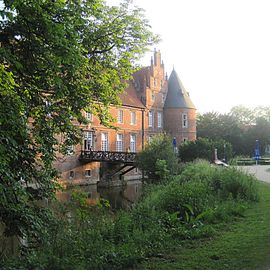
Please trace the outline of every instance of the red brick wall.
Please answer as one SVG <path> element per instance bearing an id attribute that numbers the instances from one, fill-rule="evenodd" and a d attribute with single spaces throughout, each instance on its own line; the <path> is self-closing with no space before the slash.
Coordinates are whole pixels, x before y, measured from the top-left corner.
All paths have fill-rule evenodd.
<path id="1" fill-rule="evenodd" d="M 167 133 L 173 137 L 176 137 L 177 143 L 178 144 L 180 144 L 185 138 L 192 141 L 196 140 L 196 110 L 194 109 L 187 109 L 171 108 L 167 108 L 165 109 L 164 110 L 164 128 L 166 132 Z M 188 115 L 188 127 L 183 129 L 182 124 L 182 114 L 185 113 Z"/>

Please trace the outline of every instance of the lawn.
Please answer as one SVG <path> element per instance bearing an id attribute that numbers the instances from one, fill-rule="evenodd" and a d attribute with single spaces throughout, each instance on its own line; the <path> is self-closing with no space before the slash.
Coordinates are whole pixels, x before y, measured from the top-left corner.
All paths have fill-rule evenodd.
<path id="1" fill-rule="evenodd" d="M 136 269 L 158 269 L 163 270 L 183 269 L 187 270 L 204 269 L 222 270 L 227 269 L 234 270 L 265 270 L 270 269 L 270 184 L 260 182 L 259 187 L 261 195 L 261 200 L 245 212 L 245 217 L 239 219 L 229 225 L 224 225 L 212 239 L 201 240 L 197 241 L 187 242 L 181 246 L 176 246 L 159 254 L 154 258 L 150 258 Z"/>

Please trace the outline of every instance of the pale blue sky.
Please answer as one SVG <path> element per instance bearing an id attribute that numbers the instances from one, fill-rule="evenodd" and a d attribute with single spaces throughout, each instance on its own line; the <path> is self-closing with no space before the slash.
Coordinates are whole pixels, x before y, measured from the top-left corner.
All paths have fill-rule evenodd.
<path id="1" fill-rule="evenodd" d="M 163 41 L 155 47 L 161 50 L 167 72 L 171 72 L 173 65 L 185 87 L 190 93 L 192 99 L 199 112 L 213 111 L 228 112 L 234 106 L 240 104 L 253 107 L 259 105 L 269 106 L 270 94 L 270 0 L 168 0 L 164 1 L 150 0 L 133 0 L 134 4 L 145 9 L 145 13 L 151 24 L 154 32 L 160 34 Z M 150 54 L 141 62 L 148 65 L 150 61 Z M 117 0 L 111 0 L 107 2 L 117 3 Z"/>
<path id="2" fill-rule="evenodd" d="M 166 70 L 170 75 L 173 65 L 199 112 L 213 111 L 228 112 L 233 105 L 243 105 L 252 107 L 260 105 L 269 106 L 270 102 L 270 0 L 168 0 L 164 1 L 154 0 L 133 0 L 133 4 L 145 9 L 145 13 L 151 24 L 153 31 L 161 36 L 162 42 L 155 47 L 161 50 Z M 151 53 L 141 60 L 143 65 L 149 65 Z M 119 3 L 119 0 L 106 0 L 110 3 Z"/>

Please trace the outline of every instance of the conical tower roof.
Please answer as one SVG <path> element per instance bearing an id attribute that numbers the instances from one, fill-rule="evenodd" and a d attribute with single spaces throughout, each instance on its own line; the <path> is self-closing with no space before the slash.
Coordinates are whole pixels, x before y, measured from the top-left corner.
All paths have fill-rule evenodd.
<path id="1" fill-rule="evenodd" d="M 187 108 L 196 109 L 193 103 L 190 98 L 188 93 L 185 89 L 174 68 L 169 78 L 168 85 L 168 90 L 164 106 L 164 108 Z"/>

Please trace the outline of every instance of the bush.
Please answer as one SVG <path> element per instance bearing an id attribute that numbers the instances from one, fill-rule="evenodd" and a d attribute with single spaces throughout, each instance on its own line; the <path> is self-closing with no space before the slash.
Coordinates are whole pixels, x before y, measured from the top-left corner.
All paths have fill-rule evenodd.
<path id="1" fill-rule="evenodd" d="M 226 168 L 214 166 L 215 165 L 210 166 L 206 161 L 197 161 L 199 162 L 188 164 L 183 171 L 180 177 L 181 182 L 195 181 L 196 183 L 203 182 L 207 183 L 212 191 L 216 194 L 222 199 L 228 199 L 231 195 L 235 199 L 241 199 L 249 201 L 254 201 L 258 200 L 258 194 L 256 180 L 253 176 L 249 174 L 239 170 L 234 167 L 230 167 Z"/>
<path id="2" fill-rule="evenodd" d="M 146 145 L 145 149 L 138 154 L 137 159 L 137 163 L 139 168 L 145 172 L 150 182 L 159 182 L 163 180 L 163 176 L 167 177 L 168 173 L 171 175 L 177 174 L 178 170 L 178 159 L 176 155 L 173 150 L 172 139 L 165 135 L 158 135 L 153 138 L 150 144 Z"/>

